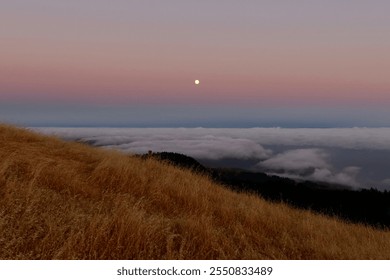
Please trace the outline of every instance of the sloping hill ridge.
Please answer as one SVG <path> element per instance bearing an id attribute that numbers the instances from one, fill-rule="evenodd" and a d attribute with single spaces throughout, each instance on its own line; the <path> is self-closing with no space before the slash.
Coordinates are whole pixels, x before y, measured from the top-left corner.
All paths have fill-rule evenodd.
<path id="1" fill-rule="evenodd" d="M 1 125 L 0 133 L 0 259 L 7 259 L 390 259 L 390 232 L 359 225 L 346 223 L 336 219 L 314 214 L 308 211 L 293 209 L 286 205 L 268 202 L 254 195 L 234 192 L 213 182 L 204 176 L 160 162 L 151 158 L 144 160 L 137 157 L 129 157 L 118 152 L 102 150 L 77 143 L 67 143 L 52 137 L 38 135 L 22 129 Z"/>

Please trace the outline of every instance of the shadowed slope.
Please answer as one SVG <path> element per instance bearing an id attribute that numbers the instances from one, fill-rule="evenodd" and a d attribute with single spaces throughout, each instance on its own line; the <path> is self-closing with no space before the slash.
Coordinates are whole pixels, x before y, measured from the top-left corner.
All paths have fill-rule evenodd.
<path id="1" fill-rule="evenodd" d="M 75 143 L 66 143 L 55 138 L 37 135 L 27 131 L 6 126 L 0 126 L 0 258 L 5 259 L 366 259 L 371 258 L 390 259 L 390 233 L 358 225 L 347 224 L 337 220 L 294 209 L 282 204 L 272 204 L 252 195 L 238 194 L 211 182 L 208 178 L 150 159 L 144 160 L 115 152 L 98 149 Z"/>

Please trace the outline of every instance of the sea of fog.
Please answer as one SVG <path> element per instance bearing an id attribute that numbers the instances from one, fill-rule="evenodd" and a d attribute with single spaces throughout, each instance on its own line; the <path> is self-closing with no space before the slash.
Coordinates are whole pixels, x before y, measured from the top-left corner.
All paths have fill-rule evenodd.
<path id="1" fill-rule="evenodd" d="M 251 128 L 247 129 L 233 128 L 97 128 L 66 128 L 46 127 L 44 128 L 30 128 L 36 131 L 46 134 L 53 134 L 65 140 L 80 141 L 96 146 L 120 150 L 127 153 L 143 154 L 149 151 L 158 152 L 164 151 L 182 153 L 193 157 L 207 166 L 240 168 L 294 178 L 342 184 L 356 188 L 373 188 L 390 190 L 390 128 Z"/>

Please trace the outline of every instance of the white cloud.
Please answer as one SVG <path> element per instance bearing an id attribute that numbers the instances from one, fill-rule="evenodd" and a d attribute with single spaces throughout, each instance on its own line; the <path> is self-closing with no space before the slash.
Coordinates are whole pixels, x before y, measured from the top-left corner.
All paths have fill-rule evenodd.
<path id="1" fill-rule="evenodd" d="M 299 178 L 358 186 L 359 167 L 348 166 L 343 169 L 336 171 L 330 161 L 330 156 L 327 152 L 327 148 L 339 148 L 351 150 L 377 150 L 390 151 L 390 128 L 348 128 L 314 129 L 255 128 L 247 129 L 181 128 L 32 128 L 45 134 L 54 134 L 65 139 L 83 141 L 99 146 L 116 149 L 131 153 L 145 153 L 149 150 L 157 152 L 166 151 L 182 153 L 198 159 L 207 159 L 218 160 L 226 158 L 244 159 L 257 159 L 261 161 L 257 167 L 281 175 Z M 299 147 L 299 149 L 288 150 L 273 156 L 272 151 L 262 147 L 267 145 L 284 146 L 288 149 L 292 146 Z M 388 184 L 384 180 L 381 184 Z"/>
<path id="2" fill-rule="evenodd" d="M 298 149 L 294 150 L 291 150 L 284 152 L 266 160 L 259 163 L 257 166 L 272 170 L 283 170 L 289 172 L 304 172 L 309 169 L 329 168 L 329 164 L 327 162 L 328 155 L 324 151 L 320 149 Z"/>
<path id="3" fill-rule="evenodd" d="M 200 159 L 207 159 L 216 160 L 225 158 L 246 159 L 263 159 L 267 158 L 272 154 L 271 150 L 267 150 L 259 144 L 249 139 L 237 137 L 214 135 L 210 133 L 197 133 L 201 131 L 204 132 L 204 129 L 170 129 L 158 128 L 154 129 L 122 128 L 38 128 L 37 130 L 44 133 L 54 134 L 62 138 L 70 140 L 76 140 L 86 142 L 96 146 L 103 146 L 109 148 L 118 149 L 130 153 L 146 153 L 150 150 L 157 152 L 162 152 L 164 151 L 182 153 Z"/>
<path id="4" fill-rule="evenodd" d="M 68 139 L 78 139 L 92 137 L 103 144 L 107 144 L 115 139 L 115 144 L 124 143 L 129 139 L 130 141 L 137 138 L 141 140 L 146 137 L 155 139 L 159 138 L 164 139 L 197 139 L 205 136 L 224 137 L 234 139 L 245 139 L 250 140 L 261 145 L 278 145 L 310 147 L 325 147 L 355 149 L 390 150 L 390 128 L 325 128 L 321 129 L 303 128 L 251 128 L 247 129 L 231 128 L 34 128 L 44 133 L 53 133 Z"/>
<path id="5" fill-rule="evenodd" d="M 257 166 L 260 170 L 270 172 L 275 175 L 285 176 L 290 177 L 323 182 L 334 183 L 356 187 L 360 186 L 356 178 L 360 171 L 359 167 L 350 166 L 345 168 L 340 172 L 333 171 L 333 167 L 329 162 L 330 157 L 323 149 L 296 149 L 286 151 L 259 163 Z"/>
<path id="6" fill-rule="evenodd" d="M 390 178 L 386 179 L 385 179 L 380 182 L 385 186 L 390 186 Z"/>
<path id="7" fill-rule="evenodd" d="M 362 168 L 358 167 L 351 166 L 345 168 L 340 172 L 333 173 L 331 170 L 327 169 L 316 169 L 311 175 L 307 176 L 307 179 L 316 181 L 320 181 L 324 182 L 341 184 L 342 185 L 346 185 L 354 187 L 360 187 L 360 182 L 359 184 L 357 180 L 357 176 Z"/>
<path id="8" fill-rule="evenodd" d="M 216 160 L 225 158 L 246 159 L 263 159 L 269 157 L 271 151 L 265 149 L 260 145 L 250 140 L 244 139 L 236 139 L 225 137 L 206 136 L 192 139 L 161 139 L 160 137 L 152 138 L 154 137 L 141 138 L 124 144 L 110 145 L 106 146 L 108 147 L 122 150 L 126 152 L 139 153 L 145 153 L 149 150 L 156 152 L 161 152 L 165 151 L 181 153 L 200 159 L 209 159 Z"/>

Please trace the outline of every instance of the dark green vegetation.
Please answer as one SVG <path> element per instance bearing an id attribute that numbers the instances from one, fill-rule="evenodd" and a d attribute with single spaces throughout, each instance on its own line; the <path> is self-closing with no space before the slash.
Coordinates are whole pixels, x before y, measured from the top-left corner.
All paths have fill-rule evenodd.
<path id="1" fill-rule="evenodd" d="M 149 155 L 155 158 L 197 172 L 205 174 L 211 178 L 216 182 L 230 187 L 237 191 L 247 191 L 255 193 L 270 201 L 277 202 L 284 202 L 296 207 L 304 209 L 308 209 L 325 214 L 337 216 L 346 220 L 353 222 L 367 224 L 381 228 L 390 228 L 390 192 L 386 191 L 382 192 L 375 189 L 364 189 L 354 190 L 344 186 L 306 181 L 295 181 L 291 179 L 274 176 L 270 176 L 264 173 L 246 171 L 235 169 L 209 168 L 205 167 L 194 159 L 185 155 L 174 153 L 162 152 Z"/>

